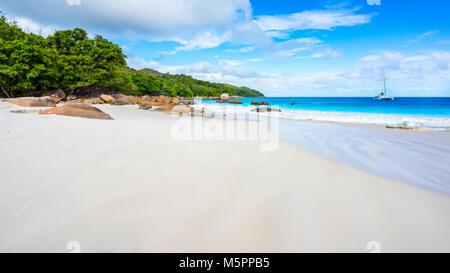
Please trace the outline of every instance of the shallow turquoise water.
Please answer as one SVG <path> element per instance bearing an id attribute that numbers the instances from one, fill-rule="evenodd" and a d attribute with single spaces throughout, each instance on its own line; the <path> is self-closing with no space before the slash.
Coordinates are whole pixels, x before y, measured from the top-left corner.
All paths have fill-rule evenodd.
<path id="1" fill-rule="evenodd" d="M 392 101 L 381 101 L 365 97 L 327 98 L 299 97 L 268 97 L 266 98 L 245 98 L 239 99 L 245 106 L 249 106 L 252 101 L 267 101 L 272 105 L 278 105 L 281 109 L 292 110 L 304 110 L 313 111 L 336 112 L 371 113 L 384 114 L 394 114 L 450 117 L 450 98 L 417 98 L 419 97 L 410 98 L 406 97 L 396 98 Z M 214 101 L 203 101 L 203 103 L 217 103 Z"/>
<path id="2" fill-rule="evenodd" d="M 242 105 L 230 104 L 222 104 L 218 103 L 214 100 L 202 100 L 197 107 L 208 108 L 214 108 L 213 111 L 236 112 L 250 112 L 257 107 L 251 105 L 251 101 L 268 101 L 271 107 L 278 107 L 282 110 L 279 117 L 283 118 L 298 120 L 310 120 L 330 122 L 337 122 L 367 124 L 386 126 L 398 126 L 426 128 L 440 130 L 450 130 L 450 98 L 417 98 L 419 97 L 410 98 L 404 97 L 396 98 L 392 101 L 381 101 L 366 97 L 312 98 L 314 97 L 269 97 L 265 98 L 241 98 Z"/>

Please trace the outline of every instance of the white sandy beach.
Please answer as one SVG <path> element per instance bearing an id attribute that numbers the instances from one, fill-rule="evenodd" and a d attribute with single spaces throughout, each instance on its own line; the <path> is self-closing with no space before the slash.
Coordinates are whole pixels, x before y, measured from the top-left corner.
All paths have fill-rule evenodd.
<path id="1" fill-rule="evenodd" d="M 137 110 L 137 106 L 118 106 L 102 105 L 98 107 L 113 117 L 112 121 L 13 113 L 9 111 L 24 108 L 0 102 L 0 252 L 30 251 L 65 252 L 67 243 L 78 240 L 84 252 L 318 252 L 368 252 L 366 245 L 373 240 L 379 242 L 383 252 L 418 251 L 450 252 L 450 196 L 370 174 L 325 158 L 289 141 L 281 139 L 277 151 L 262 152 L 259 141 L 174 141 L 171 136 L 171 127 L 175 118 L 159 113 Z"/>

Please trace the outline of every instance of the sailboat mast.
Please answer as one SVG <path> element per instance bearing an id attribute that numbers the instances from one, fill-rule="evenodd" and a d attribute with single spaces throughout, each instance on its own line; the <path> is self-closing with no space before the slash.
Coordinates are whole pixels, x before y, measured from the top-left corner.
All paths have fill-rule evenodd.
<path id="1" fill-rule="evenodd" d="M 382 69 L 383 80 L 384 82 L 384 94 L 387 95 L 386 81 L 386 77 L 384 67 Z"/>

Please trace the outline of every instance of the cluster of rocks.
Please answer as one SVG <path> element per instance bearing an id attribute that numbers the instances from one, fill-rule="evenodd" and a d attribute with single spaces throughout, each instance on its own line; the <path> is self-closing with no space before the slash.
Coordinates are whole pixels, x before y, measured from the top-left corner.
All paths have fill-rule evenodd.
<path id="1" fill-rule="evenodd" d="M 196 103 L 191 99 L 200 99 L 198 98 L 190 98 L 159 96 L 128 96 L 121 94 L 113 94 L 105 88 L 94 85 L 93 86 L 83 87 L 72 90 L 68 95 L 61 89 L 50 90 L 44 93 L 42 97 L 27 97 L 8 99 L 4 101 L 26 107 L 51 107 L 39 113 L 42 114 L 50 114 L 81 117 L 85 118 L 102 119 L 111 119 L 113 118 L 99 109 L 92 106 L 98 104 L 107 104 L 119 106 L 124 105 L 139 105 L 139 109 L 144 110 L 154 110 L 160 112 L 170 112 L 182 115 L 184 114 L 203 113 L 203 110 L 196 110 L 189 106 Z M 214 99 L 221 103 L 238 104 L 244 104 L 235 96 L 230 96 L 227 94 L 223 94 L 219 97 L 199 98 L 202 99 Z M 266 107 L 265 108 L 259 107 L 253 111 L 262 112 L 267 112 L 280 111 Z M 268 102 L 262 102 L 254 101 L 251 105 L 264 105 L 268 106 Z"/>
<path id="2" fill-rule="evenodd" d="M 267 101 L 254 101 L 250 104 L 253 105 L 263 105 L 268 106 L 269 104 L 269 102 Z"/>
<path id="3" fill-rule="evenodd" d="M 234 96 L 229 96 L 229 94 L 223 93 L 218 99 L 217 103 L 221 103 L 238 104 L 244 104 L 238 100 L 238 98 L 242 98 L 244 97 Z"/>
<path id="4" fill-rule="evenodd" d="M 172 112 L 180 114 L 193 113 L 194 109 L 189 106 L 195 104 L 195 102 L 181 97 L 153 96 L 128 96 L 120 94 L 111 94 L 107 89 L 96 86 L 90 86 L 76 89 L 67 96 L 63 90 L 59 89 L 44 92 L 44 96 L 40 97 L 27 97 L 8 99 L 4 101 L 24 107 L 52 107 L 40 112 L 40 114 L 50 114 L 72 116 L 99 119 L 112 119 L 109 115 L 103 112 L 99 109 L 92 106 L 97 104 L 124 105 L 139 105 L 139 109 L 146 110 L 153 110 L 163 112 Z"/>
<path id="5" fill-rule="evenodd" d="M 235 99 L 244 98 L 246 97 L 238 96 L 228 96 L 230 95 L 225 93 L 218 97 L 189 97 L 184 99 L 189 100 L 206 100 L 227 101 L 231 99 Z"/>
<path id="6" fill-rule="evenodd" d="M 267 107 L 269 106 L 269 102 L 267 101 L 254 101 L 250 104 L 252 105 L 259 106 L 267 106 L 265 107 L 259 107 L 251 111 L 261 113 L 272 112 L 281 112 L 281 110 L 274 108 Z M 217 103 L 221 103 L 238 104 L 244 104 L 234 97 L 231 96 L 231 97 L 227 94 L 223 94 L 218 98 L 221 99 L 217 101 Z"/>

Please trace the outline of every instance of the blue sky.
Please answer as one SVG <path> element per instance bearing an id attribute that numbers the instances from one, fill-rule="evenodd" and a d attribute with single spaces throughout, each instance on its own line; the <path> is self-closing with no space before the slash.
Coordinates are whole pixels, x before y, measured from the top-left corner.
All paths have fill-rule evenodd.
<path id="1" fill-rule="evenodd" d="M 174 74 L 183 73 L 207 80 L 248 86 L 262 91 L 269 96 L 373 96 L 380 88 L 380 72 L 382 66 L 386 72 L 392 96 L 450 96 L 450 39 L 448 14 L 450 10 L 450 2 L 443 0 L 411 1 L 393 0 L 304 1 L 296 0 L 118 0 L 45 0 L 38 1 L 24 0 L 0 0 L 0 8 L 8 17 L 17 21 L 26 31 L 49 35 L 56 29 L 79 27 L 87 29 L 91 35 L 100 34 L 119 44 L 128 56 L 128 64 L 135 68 L 147 67 Z"/>

